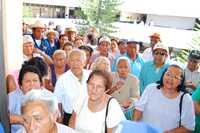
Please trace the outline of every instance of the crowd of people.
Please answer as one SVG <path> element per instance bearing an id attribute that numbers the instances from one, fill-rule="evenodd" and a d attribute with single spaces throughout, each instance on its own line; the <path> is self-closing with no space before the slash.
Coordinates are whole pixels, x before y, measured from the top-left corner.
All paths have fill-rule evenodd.
<path id="1" fill-rule="evenodd" d="M 158 33 L 154 33 L 149 36 L 150 40 L 150 47 L 145 49 L 142 53 L 140 52 L 141 42 L 132 39 L 128 40 L 116 38 L 104 35 L 100 35 L 94 27 L 90 28 L 86 31 L 86 35 L 80 35 L 76 27 L 66 27 L 64 31 L 60 31 L 51 24 L 48 28 L 40 21 L 38 19 L 35 23 L 29 26 L 30 30 L 26 29 L 29 27 L 23 27 L 23 60 L 21 70 L 13 70 L 13 72 L 7 75 L 7 87 L 9 102 L 8 111 L 10 119 L 11 133 L 112 133 L 126 133 L 133 132 L 135 127 L 145 128 L 150 127 L 154 129 L 154 133 L 160 132 L 167 133 L 200 133 L 200 66 L 200 50 L 192 50 L 188 56 L 188 60 L 183 69 L 177 64 L 170 64 L 170 54 L 168 46 L 162 40 L 162 36 Z M 131 128 L 124 128 L 128 126 Z"/>

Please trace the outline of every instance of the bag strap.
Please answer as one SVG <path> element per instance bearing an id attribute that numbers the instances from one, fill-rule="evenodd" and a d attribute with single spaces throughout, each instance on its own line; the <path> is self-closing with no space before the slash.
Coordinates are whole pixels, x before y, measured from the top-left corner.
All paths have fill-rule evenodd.
<path id="1" fill-rule="evenodd" d="M 182 107 L 183 99 L 184 95 L 188 92 L 184 92 L 181 96 L 179 104 L 179 111 L 180 115 L 179 122 L 179 127 L 181 127 L 181 121 L 182 111 Z"/>
<path id="2" fill-rule="evenodd" d="M 113 97 L 110 97 L 107 103 L 106 109 L 105 120 L 105 133 L 107 133 L 107 125 L 106 121 L 108 113 L 109 104 L 111 100 Z"/>

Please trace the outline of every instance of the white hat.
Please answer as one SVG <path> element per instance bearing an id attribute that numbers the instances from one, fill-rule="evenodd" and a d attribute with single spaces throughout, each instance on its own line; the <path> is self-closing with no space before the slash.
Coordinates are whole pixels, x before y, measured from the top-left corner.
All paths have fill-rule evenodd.
<path id="1" fill-rule="evenodd" d="M 51 29 L 47 31 L 46 30 L 45 34 L 47 37 L 49 33 L 54 33 L 57 38 L 59 34 L 57 31 L 56 31 L 52 29 Z"/>
<path id="2" fill-rule="evenodd" d="M 169 54 L 169 50 L 168 46 L 167 46 L 164 44 L 160 42 L 158 43 L 154 46 L 153 51 L 157 49 L 162 49 L 166 51 L 167 53 L 168 54 Z"/>
<path id="3" fill-rule="evenodd" d="M 102 42 L 109 42 L 107 43 L 111 44 L 111 41 L 109 37 L 105 36 L 104 36 L 100 38 L 99 43 L 100 44 Z"/>
<path id="4" fill-rule="evenodd" d="M 31 36 L 29 35 L 24 35 L 23 38 L 23 44 L 30 43 L 34 43 L 34 42 Z"/>
<path id="5" fill-rule="evenodd" d="M 34 24 L 32 24 L 31 28 L 45 28 L 45 25 L 39 20 L 37 20 L 37 22 L 36 20 Z"/>

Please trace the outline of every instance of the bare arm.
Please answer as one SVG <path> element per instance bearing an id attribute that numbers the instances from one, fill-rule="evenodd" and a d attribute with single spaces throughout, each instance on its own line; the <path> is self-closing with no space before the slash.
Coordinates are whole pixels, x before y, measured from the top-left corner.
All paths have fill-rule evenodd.
<path id="1" fill-rule="evenodd" d="M 200 106 L 199 102 L 195 101 L 193 101 L 195 109 L 195 113 L 199 115 L 200 115 Z"/>
<path id="2" fill-rule="evenodd" d="M 184 127 L 179 127 L 181 128 L 177 128 L 167 131 L 163 132 L 165 133 L 192 133 L 192 131 L 187 129 Z"/>
<path id="3" fill-rule="evenodd" d="M 75 127 L 76 114 L 73 110 L 72 114 L 71 118 L 70 118 L 68 126 L 74 129 Z M 112 133 L 112 132 L 111 131 L 111 133 Z"/>
<path id="4" fill-rule="evenodd" d="M 8 75 L 6 79 L 7 89 L 8 94 L 10 92 L 11 92 L 17 88 L 17 85 L 15 81 L 13 76 L 12 75 Z"/>
<path id="5" fill-rule="evenodd" d="M 135 110 L 133 116 L 133 118 L 131 118 L 135 121 L 138 121 L 142 118 L 143 112 L 136 109 Z"/>
<path id="6" fill-rule="evenodd" d="M 113 133 L 113 132 L 112 128 L 108 128 L 107 131 L 107 133 Z"/>

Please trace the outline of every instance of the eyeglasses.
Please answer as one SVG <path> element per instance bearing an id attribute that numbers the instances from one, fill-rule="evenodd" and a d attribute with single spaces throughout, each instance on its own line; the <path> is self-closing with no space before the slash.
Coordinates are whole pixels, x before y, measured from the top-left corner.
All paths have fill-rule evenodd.
<path id="1" fill-rule="evenodd" d="M 177 80 L 181 80 L 183 78 L 181 77 L 180 77 L 169 72 L 167 72 L 164 74 L 168 77 L 173 78 Z"/>
<path id="2" fill-rule="evenodd" d="M 100 89 L 104 89 L 106 88 L 102 85 L 97 85 L 90 83 L 88 83 L 88 87 L 92 89 L 97 88 L 95 89 L 102 90 Z"/>
<path id="3" fill-rule="evenodd" d="M 160 55 L 163 56 L 168 55 L 164 52 L 161 52 L 157 51 L 152 54 L 156 55 Z"/>

